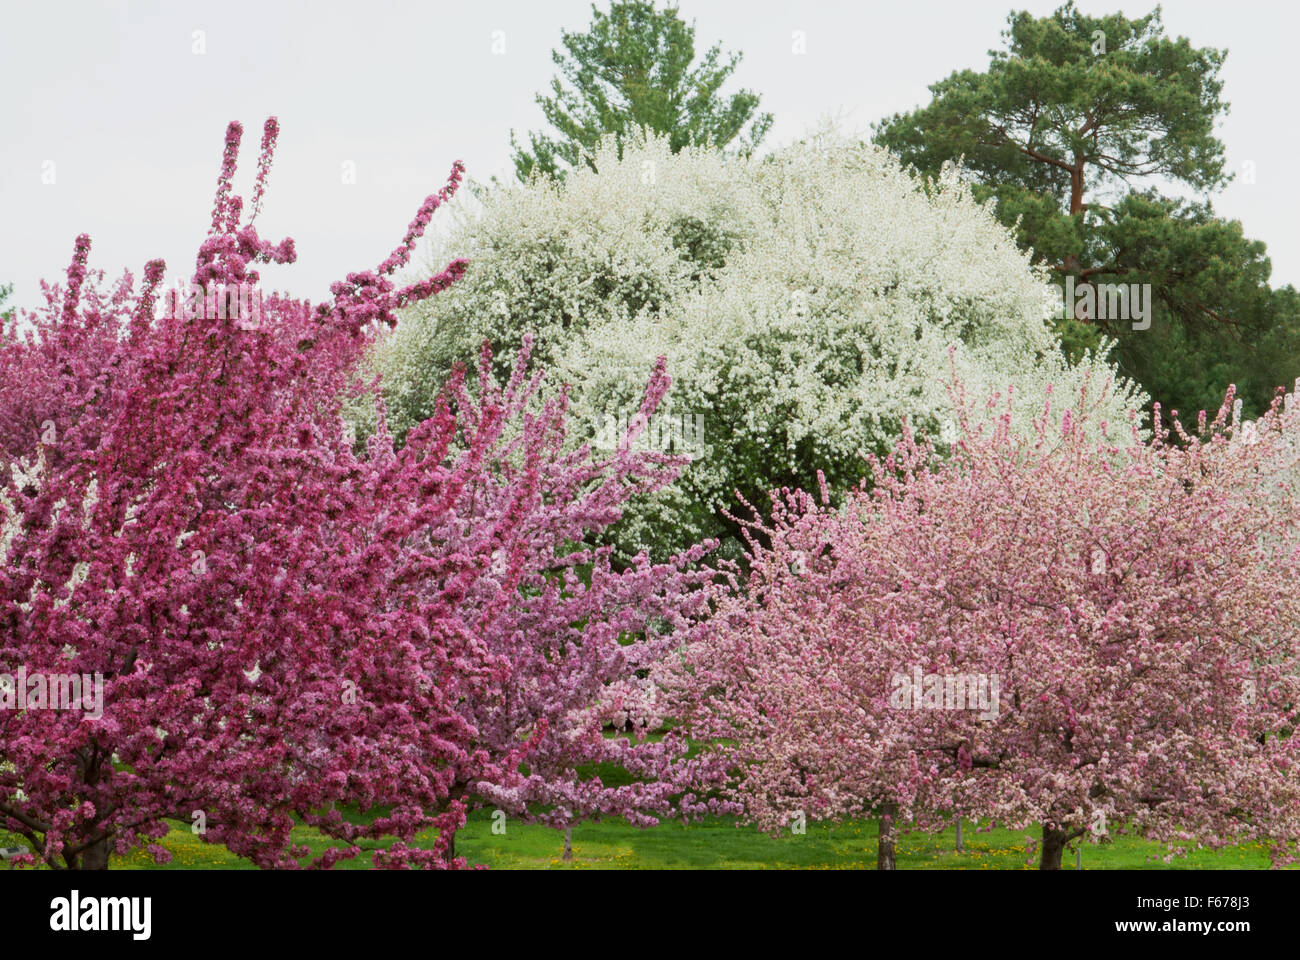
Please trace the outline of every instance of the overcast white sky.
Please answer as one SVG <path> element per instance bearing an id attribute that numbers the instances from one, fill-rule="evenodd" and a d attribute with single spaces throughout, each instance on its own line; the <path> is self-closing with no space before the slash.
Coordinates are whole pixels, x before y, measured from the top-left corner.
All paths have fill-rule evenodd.
<path id="1" fill-rule="evenodd" d="M 240 185 L 246 194 L 263 118 L 276 114 L 283 130 L 259 228 L 267 239 L 296 238 L 299 263 L 263 273 L 267 284 L 318 300 L 348 270 L 372 268 L 395 246 L 422 198 L 440 186 L 453 159 L 465 159 L 472 178 L 510 174 L 509 133 L 543 125 L 533 96 L 548 85 L 561 29 L 583 30 L 591 18 L 587 0 L 478 0 L 474 3 L 274 0 L 69 2 L 0 2 L 0 280 L 16 283 L 14 303 L 30 307 L 39 304 L 39 278 L 62 279 L 77 233 L 88 232 L 94 242 L 90 264 L 115 276 L 158 255 L 168 260 L 169 276 L 188 274 L 207 225 L 225 124 L 239 118 L 246 128 Z M 777 120 L 765 148 L 789 142 L 830 112 L 863 131 L 884 116 L 928 101 L 927 85 L 959 68 L 984 66 L 1012 7 L 1047 14 L 1059 3 L 1003 0 L 802 0 L 681 0 L 682 16 L 696 21 L 699 51 L 716 40 L 745 55 L 731 87 L 754 88 Z M 1226 47 L 1225 96 L 1232 108 L 1221 130 L 1232 170 L 1254 163 L 1255 183 L 1241 177 L 1214 200 L 1221 214 L 1242 220 L 1247 235 L 1267 242 L 1277 283 L 1300 284 L 1299 198 L 1286 168 L 1300 153 L 1293 98 L 1296 85 L 1295 5 L 1285 0 L 1171 0 L 1163 5 L 1167 30 L 1200 46 Z M 1082 1 L 1086 12 L 1146 13 L 1148 4 Z M 792 54 L 792 32 L 806 32 L 807 54 Z M 355 163 L 356 184 L 342 184 L 343 162 Z M 505 53 L 493 54 L 493 31 L 504 31 Z M 206 53 L 193 53 L 195 31 L 204 31 Z M 41 183 L 53 161 L 54 184 Z"/>

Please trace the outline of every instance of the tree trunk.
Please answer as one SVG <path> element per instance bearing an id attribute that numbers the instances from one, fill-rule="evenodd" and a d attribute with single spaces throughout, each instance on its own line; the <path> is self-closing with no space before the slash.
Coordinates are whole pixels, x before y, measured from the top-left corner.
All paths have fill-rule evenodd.
<path id="1" fill-rule="evenodd" d="M 878 842 L 878 853 L 877 870 L 896 870 L 896 829 L 897 803 L 890 802 L 882 805 L 879 821 Z"/>
<path id="2" fill-rule="evenodd" d="M 955 849 L 958 854 L 964 853 L 963 822 L 961 815 L 957 814 L 955 817 L 955 830 L 956 834 L 955 843 Z"/>
<path id="3" fill-rule="evenodd" d="M 1076 165 L 1070 170 L 1071 180 L 1070 214 L 1073 215 L 1084 211 L 1085 205 L 1083 201 L 1084 193 L 1084 174 L 1085 170 L 1082 158 L 1076 157 Z"/>
<path id="4" fill-rule="evenodd" d="M 572 850 L 572 826 L 566 826 L 564 832 L 564 846 L 562 858 L 565 861 L 570 861 L 573 859 Z"/>
<path id="5" fill-rule="evenodd" d="M 110 850 L 107 839 L 103 839 L 86 848 L 81 854 L 79 867 L 83 870 L 107 870 Z"/>
<path id="6" fill-rule="evenodd" d="M 1045 824 L 1042 829 L 1042 841 L 1041 845 L 1040 870 L 1060 870 L 1063 852 L 1068 836 L 1065 830 L 1058 828 L 1049 829 Z"/>

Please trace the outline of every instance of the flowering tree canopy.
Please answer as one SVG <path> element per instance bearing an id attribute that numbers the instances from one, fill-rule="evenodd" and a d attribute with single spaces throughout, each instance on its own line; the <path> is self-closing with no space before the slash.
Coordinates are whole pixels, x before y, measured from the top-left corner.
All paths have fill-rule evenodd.
<path id="1" fill-rule="evenodd" d="M 593 170 L 575 170 L 562 185 L 544 180 L 488 193 L 480 217 L 467 217 L 448 242 L 473 260 L 463 281 L 445 296 L 410 309 L 376 353 L 398 430 L 427 416 L 445 372 L 487 340 L 504 347 L 535 333 L 539 357 L 574 389 L 575 443 L 599 436 L 608 420 L 635 414 L 646 367 L 666 355 L 675 383 L 658 414 L 678 428 L 653 434 L 694 459 L 677 483 L 630 512 L 618 540 L 628 554 L 646 546 L 672 550 L 707 536 L 739 535 L 720 513 L 733 506 L 736 489 L 753 501 L 779 486 L 811 488 L 821 468 L 834 490 L 858 481 L 864 452 L 888 452 L 905 417 L 938 433 L 950 415 L 937 372 L 948 368 L 950 348 L 961 377 L 973 386 L 999 390 L 1013 384 L 1031 403 L 1044 397 L 1048 383 L 1073 392 L 1085 373 L 1066 364 L 1049 328 L 1050 288 L 1005 230 L 952 173 L 927 186 L 905 171 L 883 150 L 823 133 L 763 159 L 728 158 L 704 147 L 673 152 L 661 137 L 603 146 Z M 1142 399 L 1125 383 L 1095 394 L 1104 416 L 1116 421 Z M 1112 369 L 1098 357 L 1098 387 Z M 1017 429 L 1029 430 L 1031 418 L 1019 416 Z"/>
<path id="2" fill-rule="evenodd" d="M 322 867 L 358 854 L 364 838 L 397 837 L 374 861 L 380 866 L 464 866 L 450 851 L 467 784 L 524 801 L 561 799 L 545 777 L 601 751 L 586 741 L 616 709 L 635 707 L 634 672 L 664 643 L 657 636 L 695 617 L 693 553 L 672 563 L 611 574 L 601 557 L 560 549 L 615 519 L 625 498 L 672 479 L 675 461 L 629 450 L 597 467 L 563 448 L 564 398 L 529 408 L 539 379 L 525 380 L 526 351 L 504 387 L 492 380 L 488 353 L 472 398 L 456 370 L 430 417 L 395 444 L 383 424 L 361 450 L 342 420 L 340 396 L 364 393 L 356 362 L 393 312 L 445 289 L 465 272 L 465 260 L 404 288 L 393 282 L 436 209 L 454 194 L 463 172 L 457 163 L 445 188 L 424 201 L 401 244 L 376 270 L 350 274 L 323 305 L 271 296 L 256 321 L 212 307 L 224 288 L 257 283 L 256 263 L 294 261 L 293 241 L 264 242 L 254 229 L 278 128 L 266 124 L 250 217 L 230 190 L 242 129 L 229 127 L 210 236 L 201 244 L 193 281 L 207 291 L 200 310 L 155 313 L 164 264 L 151 261 L 138 294 L 129 275 L 106 293 L 87 271 L 88 237 L 78 238 L 66 288 L 49 288 L 48 306 L 12 328 L 0 351 L 0 666 L 25 675 L 22 690 L 0 689 L 0 824 L 27 837 L 35 858 L 56 868 L 103 868 L 112 854 L 146 844 L 160 862 L 170 855 L 157 841 L 176 819 L 261 866 L 294 867 L 310 852 L 289 839 L 296 818 L 339 842 L 313 861 Z M 602 796 L 596 786 L 592 808 L 640 808 L 651 788 Z M 645 402 L 649 411 L 668 384 L 660 363 Z M 71 704 L 53 692 L 74 679 L 89 684 Z M 432 850 L 412 846 L 417 831 L 439 831 Z M 583 555 L 595 567 L 587 584 L 572 582 Z M 379 809 L 366 823 L 344 816 L 352 807 Z M 626 750 L 652 766 L 664 752 Z M 520 659 L 511 645 L 536 645 L 533 660 Z M 618 646 L 622 631 L 639 631 L 640 644 Z M 525 778 L 518 767 L 532 752 L 535 770 Z"/>
<path id="3" fill-rule="evenodd" d="M 484 347 L 476 395 L 498 401 L 505 420 L 524 428 L 491 450 L 474 482 L 466 485 L 436 534 L 447 554 L 474 553 L 478 528 L 487 523 L 509 531 L 511 549 L 492 552 L 489 569 L 458 598 L 456 616 L 492 656 L 509 665 L 509 674 L 461 702 L 459 710 L 474 731 L 473 748 L 492 761 L 493 779 L 466 774 L 452 786 L 452 799 L 491 803 L 515 816 L 562 827 L 592 815 L 620 815 L 642 826 L 653 825 L 692 775 L 685 745 L 675 738 L 647 739 L 662 724 L 644 673 L 683 641 L 708 613 L 712 573 L 698 563 L 715 544 L 701 544 L 658 565 L 643 554 L 617 571 L 611 564 L 612 547 L 591 547 L 591 538 L 617 520 L 629 499 L 673 481 L 683 459 L 635 449 L 632 435 L 609 457 L 595 457 L 587 447 L 568 452 L 565 442 L 567 397 L 564 393 L 531 410 L 541 376 L 525 383 L 524 371 L 531 340 L 527 338 L 509 384 L 501 391 L 492 382 L 490 352 Z M 652 415 L 669 383 L 660 358 L 643 399 L 639 424 Z M 615 765 L 633 777 L 631 784 L 607 785 L 580 770 L 599 764 Z M 472 410 L 481 402 L 457 379 L 447 394 L 457 408 Z M 515 479 L 520 456 L 532 465 L 528 498 L 520 499 Z M 512 761 L 523 738 L 532 738 L 524 770 Z M 632 737 L 613 736 L 612 731 L 632 725 Z M 510 584 L 511 594 L 503 600 L 501 584 Z"/>
<path id="4" fill-rule="evenodd" d="M 1300 809 L 1295 723 L 1300 694 L 1295 491 L 1278 479 L 1279 457 L 1296 455 L 1279 405 L 1256 424 L 1246 443 L 1223 410 L 1194 434 L 1157 423 L 1155 437 L 1144 442 L 1133 423 L 1090 425 L 1083 393 L 1059 415 L 1043 403 L 1027 436 L 1013 430 L 1015 401 L 993 399 L 982 413 L 955 388 L 960 434 L 945 464 L 931 443 L 906 431 L 891 457 L 873 461 L 872 490 L 858 489 L 841 511 L 798 494 L 776 499 L 774 517 L 751 542 L 747 589 L 724 600 L 709 628 L 658 676 L 687 731 L 725 755 L 728 795 L 744 804 L 748 819 L 775 830 L 795 813 L 841 819 L 889 802 L 921 826 L 936 826 L 954 808 L 991 824 L 1042 825 L 1042 867 L 1059 867 L 1062 847 L 1074 839 L 1130 832 L 1168 844 L 1171 855 L 1193 844 L 1266 843 L 1279 864 L 1293 859 Z"/>

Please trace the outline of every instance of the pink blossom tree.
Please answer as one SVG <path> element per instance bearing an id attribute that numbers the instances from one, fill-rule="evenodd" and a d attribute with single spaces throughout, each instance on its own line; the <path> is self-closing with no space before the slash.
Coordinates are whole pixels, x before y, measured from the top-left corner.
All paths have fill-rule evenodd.
<path id="1" fill-rule="evenodd" d="M 357 365 L 376 329 L 400 307 L 439 292 L 463 274 L 464 262 L 401 289 L 391 279 L 462 176 L 458 163 L 446 187 L 423 203 L 401 245 L 376 270 L 348 275 L 323 305 L 270 296 L 257 323 L 216 310 L 154 315 L 164 264 L 151 261 L 138 294 L 129 275 L 106 294 L 86 272 L 89 238 L 79 237 L 66 288 L 49 288 L 47 309 L 26 317 L 0 347 L 0 666 L 43 678 L 103 678 L 94 710 L 42 699 L 0 704 L 0 824 L 26 837 L 36 859 L 57 868 L 104 868 L 111 854 L 146 845 L 163 862 L 167 820 L 179 820 L 262 866 L 295 867 L 309 852 L 289 838 L 296 820 L 340 841 L 313 861 L 321 867 L 360 854 L 363 841 L 397 840 L 373 859 L 379 866 L 465 866 L 451 848 L 465 815 L 464 786 L 538 792 L 518 770 L 551 730 L 584 730 L 566 716 L 622 695 L 612 678 L 644 655 L 615 651 L 597 624 L 581 631 L 594 665 L 581 684 L 563 673 L 568 697 L 553 697 L 543 668 L 513 686 L 507 617 L 517 630 L 554 622 L 557 642 L 569 637 L 566 617 L 645 601 L 647 615 L 684 623 L 696 605 L 650 583 L 686 584 L 685 561 L 611 577 L 597 570 L 592 602 L 571 604 L 565 589 L 533 596 L 553 573 L 539 544 L 547 525 L 576 539 L 613 515 L 618 500 L 673 468 L 641 456 L 598 470 L 558 455 L 564 399 L 526 410 L 537 380 L 525 384 L 524 360 L 504 388 L 482 378 L 477 396 L 468 396 L 458 370 L 435 414 L 396 446 L 384 430 L 356 451 L 342 422 L 340 398 L 366 390 Z M 201 244 L 193 282 L 204 287 L 258 283 L 256 263 L 294 261 L 294 243 L 262 241 L 255 229 L 278 127 L 267 122 L 249 219 L 230 187 L 242 131 L 236 123 L 228 131 L 210 236 Z M 477 724 L 515 690 L 566 704 L 566 710 L 535 709 L 509 742 Z M 433 850 L 412 845 L 418 831 L 438 830 Z M 352 806 L 381 812 L 365 824 L 344 816 Z M 642 623 L 626 612 L 614 628 Z"/>
<path id="2" fill-rule="evenodd" d="M 697 763 L 701 789 L 713 789 L 724 801 L 743 812 L 742 819 L 772 833 L 799 828 L 806 820 L 879 817 L 878 869 L 894 869 L 896 831 L 900 818 L 937 826 L 938 793 L 957 758 L 938 753 L 928 757 L 915 746 L 936 732 L 934 714 L 898 709 L 891 704 L 890 676 L 910 673 L 917 658 L 913 621 L 928 600 L 924 593 L 901 583 L 876 541 L 887 532 L 877 525 L 850 522 L 831 506 L 824 485 L 820 499 L 789 489 L 771 495 L 771 520 L 762 520 L 757 510 L 740 523 L 747 545 L 747 572 L 733 571 L 733 589 L 719 598 L 719 611 L 678 659 L 664 659 L 655 674 L 666 710 L 679 719 L 681 733 L 712 747 Z M 934 655 L 957 658 L 962 652 L 950 647 Z"/>
<path id="3" fill-rule="evenodd" d="M 1057 870 L 1066 844 L 1128 831 L 1166 844 L 1171 857 L 1191 844 L 1267 843 L 1277 863 L 1291 861 L 1300 817 L 1294 713 L 1300 701 L 1300 600 L 1295 593 L 1297 502 L 1276 466 L 1285 445 L 1279 408 L 1257 422 L 1251 443 L 1233 442 L 1227 404 L 1210 424 L 1202 414 L 1195 435 L 1157 423 L 1149 443 L 1128 423 L 1115 438 L 1090 443 L 1085 430 L 1090 405 L 1086 390 L 1059 416 L 1047 404 L 1027 438 L 1009 429 L 1012 399 L 993 398 L 981 414 L 956 387 L 960 429 L 946 464 L 923 439 L 906 435 L 892 458 L 872 464 L 872 486 L 855 491 L 841 512 L 792 494 L 753 546 L 747 590 L 725 601 L 708 630 L 663 677 L 692 734 L 716 745 L 731 772 L 726 788 L 754 822 L 772 829 L 798 810 L 810 817 L 843 818 L 891 803 L 920 827 L 938 826 L 953 808 L 991 824 L 1041 827 L 1040 867 Z"/>
<path id="4" fill-rule="evenodd" d="M 619 816 L 648 827 L 669 811 L 686 775 L 685 745 L 674 738 L 651 738 L 662 722 L 644 674 L 702 623 L 709 610 L 711 571 L 699 563 L 714 544 L 706 543 L 657 564 L 643 553 L 619 570 L 612 565 L 612 546 L 593 546 L 596 537 L 619 519 L 624 505 L 635 495 L 658 489 L 675 478 L 686 459 L 638 449 L 634 441 L 670 385 L 661 359 L 654 371 L 638 416 L 612 456 L 595 458 L 588 447 L 565 452 L 566 391 L 540 405 L 533 404 L 541 377 L 523 381 L 531 339 L 526 337 L 512 380 L 501 390 L 491 382 L 491 353 L 482 351 L 477 397 L 489 396 L 526 429 L 492 450 L 472 483 L 466 484 L 438 531 L 448 553 L 457 554 L 479 524 L 498 521 L 510 530 L 515 552 L 493 551 L 489 567 L 459 601 L 456 616 L 480 637 L 488 653 L 510 664 L 510 673 L 486 695 L 463 699 L 459 710 L 475 732 L 473 742 L 505 775 L 492 780 L 468 775 L 453 785 L 451 800 L 493 805 L 512 816 L 566 830 L 565 857 L 572 823 L 594 817 Z M 525 453 L 537 463 L 526 498 L 519 499 L 516 460 Z M 632 782 L 607 784 L 589 770 L 602 764 L 621 769 Z M 470 392 L 458 382 L 447 395 L 455 407 L 472 410 Z M 533 743 L 522 770 L 506 762 L 528 736 Z M 502 601 L 500 582 L 515 585 L 508 603 Z"/>

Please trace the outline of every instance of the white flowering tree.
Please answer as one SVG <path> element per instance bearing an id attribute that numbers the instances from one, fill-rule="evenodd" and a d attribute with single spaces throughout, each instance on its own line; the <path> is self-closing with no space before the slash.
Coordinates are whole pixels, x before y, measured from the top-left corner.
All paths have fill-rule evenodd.
<path id="1" fill-rule="evenodd" d="M 1290 498 L 1300 498 L 1300 405 L 1296 399 L 1300 394 L 1300 378 L 1296 379 L 1292 392 L 1276 396 L 1271 413 L 1256 420 L 1241 421 L 1243 401 L 1235 396 L 1235 386 L 1231 389 L 1224 406 L 1219 412 L 1220 419 L 1224 418 L 1230 403 L 1232 409 L 1230 435 L 1237 445 L 1252 447 L 1260 445 L 1271 431 L 1280 435 L 1263 446 L 1263 456 L 1258 458 L 1256 470 L 1261 479 L 1260 490 L 1266 501 L 1257 504 L 1257 508 L 1274 512 Z M 1281 522 L 1270 527 L 1266 540 L 1275 555 L 1283 555 L 1300 548 L 1300 539 Z M 1197 431 L 1204 432 L 1203 422 L 1198 424 Z"/>
<path id="2" fill-rule="evenodd" d="M 945 384 L 955 375 L 972 391 L 1012 389 L 1029 400 L 1046 400 L 1051 389 L 1072 397 L 1089 376 L 1100 421 L 1121 422 L 1143 399 L 1130 384 L 1110 382 L 1115 372 L 1103 355 L 1072 368 L 1064 359 L 1048 325 L 1052 290 L 1007 233 L 954 174 L 922 184 L 881 149 L 825 131 L 765 159 L 728 158 L 708 148 L 672 153 L 666 139 L 649 136 L 625 145 L 621 160 L 609 142 L 598 155 L 597 170 L 575 170 L 563 184 L 543 181 L 495 190 L 445 243 L 471 263 L 462 282 L 407 314 L 376 354 L 392 415 L 399 429 L 431 414 L 439 386 L 455 361 L 471 361 L 485 338 L 504 357 L 530 332 L 553 375 L 571 384 L 578 442 L 600 442 L 631 411 L 656 357 L 665 354 L 674 384 L 648 441 L 695 458 L 679 481 L 623 520 L 621 547 L 658 550 L 733 532 L 721 512 L 734 507 L 736 491 L 753 500 L 784 484 L 812 489 L 819 467 L 835 487 L 855 483 L 863 472 L 862 453 L 885 451 L 898 436 L 903 420 L 943 438 L 950 402 Z"/>

